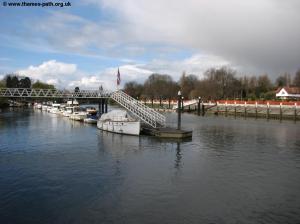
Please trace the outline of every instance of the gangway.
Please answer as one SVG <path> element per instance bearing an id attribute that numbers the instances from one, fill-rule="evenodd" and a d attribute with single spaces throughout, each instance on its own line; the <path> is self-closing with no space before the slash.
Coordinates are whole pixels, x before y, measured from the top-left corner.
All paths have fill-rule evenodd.
<path id="1" fill-rule="evenodd" d="M 166 119 L 163 115 L 151 108 L 147 106 L 120 90 L 116 91 L 111 94 L 111 98 L 125 108 L 134 114 L 143 121 L 147 124 L 154 128 L 165 127 L 166 125 Z"/>

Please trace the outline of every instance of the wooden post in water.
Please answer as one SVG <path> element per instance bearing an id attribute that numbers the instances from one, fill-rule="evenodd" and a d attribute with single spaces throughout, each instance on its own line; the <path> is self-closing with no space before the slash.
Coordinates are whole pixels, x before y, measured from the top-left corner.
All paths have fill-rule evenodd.
<path id="1" fill-rule="evenodd" d="M 227 100 L 225 103 L 225 115 L 227 118 L 227 111 L 228 113 L 227 108 Z"/>
<path id="2" fill-rule="evenodd" d="M 296 123 L 297 119 L 297 103 L 295 103 L 294 116 L 294 120 Z"/>
<path id="3" fill-rule="evenodd" d="M 267 102 L 267 118 L 269 121 L 269 111 L 270 113 L 269 108 L 269 102 Z"/>
<path id="4" fill-rule="evenodd" d="M 216 115 L 220 114 L 219 113 L 218 101 L 216 102 L 217 106 L 217 114 Z"/>
<path id="5" fill-rule="evenodd" d="M 178 108 L 177 106 L 178 116 L 177 129 L 180 130 L 181 128 L 181 99 L 182 101 L 181 95 L 181 91 L 178 91 Z"/>
<path id="6" fill-rule="evenodd" d="M 171 107 L 171 99 L 169 97 L 168 105 L 168 109 L 172 108 Z"/>
<path id="7" fill-rule="evenodd" d="M 153 109 L 153 98 L 151 98 L 151 103 Z"/>
<path id="8" fill-rule="evenodd" d="M 256 100 L 255 105 L 255 117 L 257 120 L 258 114 L 258 104 Z"/>
<path id="9" fill-rule="evenodd" d="M 280 102 L 280 122 L 282 119 L 282 102 Z"/>
<path id="10" fill-rule="evenodd" d="M 162 99 L 161 95 L 159 100 L 160 106 L 161 109 L 162 107 Z"/>
<path id="11" fill-rule="evenodd" d="M 236 108 L 236 100 L 234 103 L 234 117 L 236 118 L 237 109 Z"/>
<path id="12" fill-rule="evenodd" d="M 247 102 L 245 100 L 244 105 L 244 116 L 246 119 L 247 115 Z"/>

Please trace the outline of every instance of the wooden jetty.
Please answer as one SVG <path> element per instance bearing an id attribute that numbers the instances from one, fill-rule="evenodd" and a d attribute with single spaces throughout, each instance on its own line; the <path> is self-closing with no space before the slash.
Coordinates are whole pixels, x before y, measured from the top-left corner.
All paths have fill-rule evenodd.
<path id="1" fill-rule="evenodd" d="M 160 128 L 142 127 L 142 134 L 153 136 L 161 138 L 170 139 L 181 139 L 192 138 L 192 131 L 190 130 L 179 130 L 174 128 L 168 127 Z"/>

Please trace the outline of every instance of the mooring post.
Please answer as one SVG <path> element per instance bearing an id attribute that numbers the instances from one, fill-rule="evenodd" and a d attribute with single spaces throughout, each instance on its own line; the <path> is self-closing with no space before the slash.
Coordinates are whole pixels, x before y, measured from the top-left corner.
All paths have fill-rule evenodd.
<path id="1" fill-rule="evenodd" d="M 237 113 L 236 106 L 236 100 L 234 103 L 234 115 L 236 119 L 236 111 Z"/>
<path id="2" fill-rule="evenodd" d="M 297 103 L 295 103 L 294 116 L 294 120 L 297 121 Z"/>
<path id="3" fill-rule="evenodd" d="M 172 108 L 171 107 L 171 99 L 169 97 L 168 105 L 168 109 Z"/>
<path id="4" fill-rule="evenodd" d="M 256 100 L 255 105 L 255 117 L 257 120 L 258 114 L 258 104 Z"/>
<path id="5" fill-rule="evenodd" d="M 267 119 L 269 119 L 269 102 L 267 102 Z"/>
<path id="6" fill-rule="evenodd" d="M 227 111 L 228 113 L 227 108 L 227 100 L 225 103 L 225 115 L 227 118 Z"/>
<path id="7" fill-rule="evenodd" d="M 282 102 L 280 102 L 280 122 L 282 119 Z"/>
<path id="8" fill-rule="evenodd" d="M 244 105 L 244 116 L 246 119 L 247 113 L 247 102 L 245 100 Z"/>
<path id="9" fill-rule="evenodd" d="M 198 116 L 200 116 L 201 110 L 201 97 L 198 97 Z"/>
<path id="10" fill-rule="evenodd" d="M 153 109 L 153 98 L 151 98 L 151 103 Z"/>
<path id="11" fill-rule="evenodd" d="M 216 102 L 217 106 L 217 116 L 219 113 L 219 108 L 218 103 L 219 105 L 218 101 Z"/>
<path id="12" fill-rule="evenodd" d="M 162 108 L 162 97 L 160 95 L 160 101 L 159 102 L 160 104 L 160 108 Z"/>
<path id="13" fill-rule="evenodd" d="M 177 129 L 180 130 L 181 128 L 181 99 L 182 101 L 181 95 L 181 91 L 178 91 L 178 109 L 177 107 L 178 114 L 178 118 Z"/>

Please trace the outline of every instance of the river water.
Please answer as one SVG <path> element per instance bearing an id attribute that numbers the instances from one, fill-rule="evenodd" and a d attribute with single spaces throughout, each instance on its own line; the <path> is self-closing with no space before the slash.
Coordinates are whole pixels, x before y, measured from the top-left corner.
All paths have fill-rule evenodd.
<path id="1" fill-rule="evenodd" d="M 183 114 L 183 127 L 193 129 L 193 141 L 179 143 L 162 141 L 149 136 L 124 136 L 100 131 L 94 126 L 72 121 L 56 115 L 29 110 L 1 112 L 0 117 L 0 223 L 168 223 L 300 223 L 300 124 L 287 121 L 282 122 L 269 120 L 238 119 L 219 117 L 198 117 L 194 115 Z M 168 122 L 176 122 L 176 114 L 167 114 Z"/>

